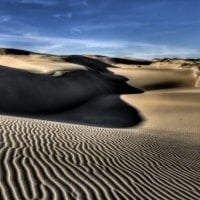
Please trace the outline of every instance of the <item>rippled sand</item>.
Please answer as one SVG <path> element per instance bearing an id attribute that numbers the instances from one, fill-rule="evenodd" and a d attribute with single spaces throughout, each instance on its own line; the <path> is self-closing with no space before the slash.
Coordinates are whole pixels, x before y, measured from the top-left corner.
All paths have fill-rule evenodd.
<path id="1" fill-rule="evenodd" d="M 0 49 L 0 97 L 0 199 L 4 200 L 69 199 L 81 200 L 88 199 L 94 200 L 99 199 L 131 199 L 151 199 L 200 200 L 200 119 L 199 60 L 189 60 L 167 59 L 150 61 L 89 55 L 81 56 L 56 56 L 16 50 Z"/>
<path id="2" fill-rule="evenodd" d="M 186 133 L 181 136 L 175 132 L 174 134 L 162 131 L 139 129 L 132 130 L 108 129 L 66 124 L 6 117 L 1 117 L 1 148 L 0 152 L 1 164 L 0 172 L 1 176 L 1 199 L 200 199 L 200 164 L 199 160 L 200 150 L 199 142 L 195 143 L 187 140 L 188 134 L 200 141 L 198 133 Z"/>

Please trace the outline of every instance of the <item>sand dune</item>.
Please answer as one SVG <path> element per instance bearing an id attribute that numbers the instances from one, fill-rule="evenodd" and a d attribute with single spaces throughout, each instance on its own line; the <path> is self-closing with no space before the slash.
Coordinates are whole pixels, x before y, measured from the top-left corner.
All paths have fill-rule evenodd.
<path id="1" fill-rule="evenodd" d="M 195 77 L 193 69 L 165 69 L 145 68 L 127 68 L 129 69 L 123 68 L 110 68 L 108 69 L 114 73 L 114 74 L 123 76 L 128 78 L 128 84 L 139 88 L 142 90 L 147 91 L 163 89 L 184 88 L 190 88 L 195 87 L 195 85 L 197 78 Z"/>
<path id="2" fill-rule="evenodd" d="M 65 55 L 57 56 L 13 49 L 0 49 L 0 141 L 0 199 L 32 200 L 41 199 L 92 199 L 142 199 L 165 199 L 196 200 L 200 199 L 200 163 L 199 159 L 200 151 L 200 80 L 199 75 L 200 63 L 199 59 L 155 59 L 151 61 L 127 58 L 115 58 L 97 55 Z"/>
<path id="3" fill-rule="evenodd" d="M 172 131 L 188 132 L 188 134 L 193 130 L 200 132 L 200 104 L 199 106 L 200 98 L 200 89 L 182 89 L 178 90 L 176 89 L 174 90 L 159 91 L 153 92 L 148 92 L 143 95 L 136 96 L 132 95 L 121 95 L 122 100 L 131 105 L 137 108 L 142 114 L 142 118 L 146 119 L 143 124 L 143 128 L 149 128 L 165 130 Z"/>
<path id="4" fill-rule="evenodd" d="M 13 68 L 20 69 L 35 73 L 44 74 L 52 74 L 56 71 L 62 71 L 66 72 L 80 70 L 86 70 L 86 68 L 84 66 L 76 64 L 68 63 L 67 63 L 61 58 L 56 57 L 54 56 L 34 55 L 27 56 L 21 55 L 2 55 L 0 61 L 0 65 L 1 65 Z"/>
<path id="5" fill-rule="evenodd" d="M 125 104 L 120 98 L 120 94 L 131 94 L 142 93 L 143 91 L 131 86 L 126 83 L 127 78 L 119 75 L 115 75 L 107 69 L 108 64 L 102 62 L 94 59 L 83 56 L 56 56 L 58 64 L 60 58 L 66 65 L 77 70 L 69 70 L 68 73 L 59 74 L 60 70 L 66 70 L 66 67 L 58 70 L 56 62 L 52 69 L 51 63 L 52 61 L 52 55 L 46 55 L 46 67 L 48 67 L 52 74 L 40 73 L 34 73 L 40 68 L 42 69 L 39 64 L 41 58 L 37 58 L 37 62 L 30 71 L 29 65 L 25 66 L 32 59 L 31 55 L 26 56 L 26 58 L 21 58 L 25 55 L 14 55 L 18 59 L 26 60 L 24 69 L 13 60 L 13 55 L 7 54 L 0 57 L 0 63 L 5 61 L 4 56 L 10 58 L 6 60 L 7 66 L 0 66 L 0 76 L 1 78 L 0 93 L 3 94 L 0 100 L 0 113 L 7 114 L 59 121 L 68 122 L 74 122 L 84 124 L 90 124 L 103 126 L 116 127 L 132 126 L 138 124 L 142 119 L 136 109 Z M 74 65 L 84 66 L 85 70 L 74 68 Z M 16 67 L 12 67 L 12 64 L 16 64 L 18 69 Z M 114 110 L 116 111 L 109 111 L 109 108 Z M 49 68 L 48 63 L 50 63 Z"/>
<path id="6" fill-rule="evenodd" d="M 29 116 L 33 117 L 64 121 L 68 120 L 71 121 L 68 113 L 74 108 L 77 108 L 94 99 L 96 102 L 96 98 L 105 95 L 113 94 L 118 95 L 118 102 L 116 99 L 116 106 L 117 108 L 124 103 L 120 101 L 119 94 L 124 93 L 141 93 L 142 91 L 127 85 L 123 79 L 117 77 L 112 78 L 112 75 L 108 76 L 94 71 L 77 71 L 68 73 L 59 78 L 48 75 L 35 74 L 24 71 L 16 70 L 4 67 L 0 67 L 0 72 L 1 80 L 0 91 L 3 95 L 0 99 L 0 113 L 11 113 L 15 115 Z M 77 121 L 83 121 L 85 117 L 80 115 L 78 111 Z M 135 112 L 134 108 L 127 106 L 127 112 Z M 113 122 L 113 126 L 120 126 L 118 120 Z M 95 105 L 90 108 L 98 114 Z M 95 118 L 93 122 L 91 118 L 90 123 L 91 123 L 95 123 Z M 98 124 L 104 124 L 104 122 L 99 121 Z M 112 104 L 115 102 L 109 102 Z M 86 109 L 86 113 L 88 113 Z"/>
<path id="7" fill-rule="evenodd" d="M 167 132 L 159 132 L 139 129 L 131 130 L 120 130 L 96 128 L 41 121 L 23 119 L 17 118 L 1 117 L 1 149 L 0 153 L 1 159 L 1 199 L 195 199 L 200 199 L 200 164 L 199 159 L 200 149 L 199 145 L 190 142 L 182 140 L 174 134 L 172 139 Z M 194 135 L 191 133 L 190 138 Z"/>

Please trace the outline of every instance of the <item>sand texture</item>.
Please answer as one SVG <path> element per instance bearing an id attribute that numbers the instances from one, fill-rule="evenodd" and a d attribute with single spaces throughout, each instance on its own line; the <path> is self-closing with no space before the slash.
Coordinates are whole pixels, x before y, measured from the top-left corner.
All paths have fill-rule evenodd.
<path id="1" fill-rule="evenodd" d="M 117 58 L 95 55 L 67 55 L 57 56 L 13 49 L 0 49 L 0 164 L 0 200 L 48 200 L 52 199 L 97 200 L 149 199 L 184 200 L 200 200 L 200 89 L 200 80 L 199 75 L 200 63 L 199 59 L 155 59 L 151 61 L 127 58 Z"/>
<path id="2" fill-rule="evenodd" d="M 200 150 L 199 142 L 196 144 L 174 133 L 172 138 L 167 132 L 160 132 L 152 130 L 120 130 L 96 128 L 40 121 L 1 117 L 1 149 L 0 153 L 1 159 L 1 199 L 200 199 L 200 164 L 199 160 Z M 189 137 L 193 137 L 192 133 Z"/>

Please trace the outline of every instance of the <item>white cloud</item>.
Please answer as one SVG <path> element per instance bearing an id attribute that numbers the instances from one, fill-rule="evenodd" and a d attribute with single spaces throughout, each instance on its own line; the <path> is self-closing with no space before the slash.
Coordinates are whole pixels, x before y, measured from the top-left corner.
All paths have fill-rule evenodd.
<path id="1" fill-rule="evenodd" d="M 73 15 L 72 12 L 67 12 L 69 13 L 65 13 L 59 14 L 61 13 L 55 14 L 52 16 L 59 19 L 72 19 Z"/>
<path id="2" fill-rule="evenodd" d="M 16 48 L 28 49 L 29 50 L 49 53 L 60 54 L 98 54 L 114 56 L 128 56 L 137 58 L 144 58 L 167 57 L 184 57 L 182 58 L 191 57 L 196 57 L 200 56 L 200 49 L 194 49 L 171 46 L 160 44 L 154 44 L 143 42 L 134 42 L 114 40 L 85 39 L 80 39 L 57 37 L 49 37 L 34 35 L 28 33 L 20 36 L 18 35 L 0 34 L 0 46 Z"/>
<path id="3" fill-rule="evenodd" d="M 123 43 L 118 42 L 114 41 L 106 41 L 87 39 L 75 39 L 71 38 L 53 37 L 47 37 L 35 35 L 31 35 L 30 33 L 20 36 L 18 35 L 0 34 L 0 45 L 13 47 L 10 45 L 14 44 L 12 45 L 16 48 L 30 47 L 30 50 L 45 52 L 50 53 L 58 53 L 56 54 L 63 53 L 86 53 L 87 51 L 91 53 L 92 50 L 101 49 L 103 53 L 103 49 L 117 49 L 123 46 Z"/>
<path id="4" fill-rule="evenodd" d="M 56 0 L 16 0 L 15 3 L 30 4 L 37 4 L 49 6 L 57 4 L 59 2 Z"/>
<path id="5" fill-rule="evenodd" d="M 86 0 L 69 0 L 69 4 L 72 6 L 88 6 L 88 1 Z"/>
<path id="6" fill-rule="evenodd" d="M 104 30 L 112 29 L 117 28 L 115 29 L 124 28 L 137 28 L 147 25 L 147 24 L 134 21 L 130 22 L 123 23 L 121 22 L 109 24 L 95 24 L 91 26 L 90 24 L 90 26 L 86 25 L 81 26 L 81 28 L 85 31 L 89 31 Z"/>
<path id="7" fill-rule="evenodd" d="M 2 23 L 10 21 L 12 18 L 12 16 L 8 15 L 1 15 L 0 18 L 0 23 Z"/>
<path id="8" fill-rule="evenodd" d="M 82 33 L 81 29 L 79 28 L 72 28 L 70 31 L 71 34 L 74 35 L 78 35 Z"/>
<path id="9" fill-rule="evenodd" d="M 195 57 L 200 57 L 200 49 L 194 49 L 185 47 L 171 46 L 163 44 L 154 44 L 142 42 L 128 42 L 126 46 L 126 49 L 121 49 L 118 53 L 117 55 L 123 55 L 138 58 L 152 59 L 153 58 L 173 57 L 182 58 Z"/>

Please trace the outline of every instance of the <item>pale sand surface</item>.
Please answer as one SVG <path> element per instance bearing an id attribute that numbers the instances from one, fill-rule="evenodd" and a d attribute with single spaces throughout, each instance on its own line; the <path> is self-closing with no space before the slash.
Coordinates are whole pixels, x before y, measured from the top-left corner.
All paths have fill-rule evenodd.
<path id="1" fill-rule="evenodd" d="M 181 199 L 200 199 L 200 164 L 199 159 L 200 151 L 199 140 L 200 142 L 199 132 L 194 132 L 194 129 L 184 133 L 175 131 L 170 133 L 166 130 L 142 129 L 127 130 L 117 129 L 110 129 L 58 123 L 18 118 L 5 117 L 1 117 L 1 124 L 0 128 L 1 134 L 1 148 L 0 152 L 1 160 L 1 174 L 1 199 Z M 193 137 L 197 139 L 193 142 L 189 137 Z"/>
<path id="2" fill-rule="evenodd" d="M 18 109 L 20 105 L 22 110 L 31 107 L 40 113 L 44 102 L 46 115 L 42 117 L 32 113 L 32 109 L 26 116 L 30 118 L 15 117 L 0 115 L 0 199 L 33 199 L 92 199 L 142 199 L 165 199 L 196 200 L 200 199 L 200 103 L 200 93 L 198 81 L 199 71 L 199 65 L 197 61 L 172 60 L 155 60 L 151 62 L 139 60 L 130 60 L 87 55 L 88 56 L 54 57 L 55 61 L 51 61 L 52 56 L 45 55 L 45 67 L 40 68 L 37 63 L 43 59 L 41 55 L 14 55 L 18 59 L 26 62 L 21 69 L 29 72 L 40 73 L 40 75 L 27 74 L 2 68 L 0 72 L 7 76 L 12 74 L 12 80 L 18 75 L 26 87 L 33 88 L 26 78 L 34 80 L 34 84 L 40 83 L 40 90 L 34 89 L 35 94 L 40 94 L 41 102 L 37 99 L 30 101 L 32 93 L 27 95 L 30 100 L 26 103 L 27 108 L 15 100 L 15 107 L 8 91 L 18 91 L 22 84 L 16 85 L 1 76 L 1 92 L 4 92 L 0 102 L 4 107 L 17 110 L 15 114 L 11 112 L 9 115 L 23 115 Z M 50 71 L 54 74 L 60 71 L 67 70 L 66 65 L 73 68 L 74 65 L 83 66 L 84 70 L 80 68 L 76 73 L 72 68 L 71 72 L 57 77 L 47 76 L 43 79 L 43 75 Z M 4 62 L 6 57 L 8 63 L 2 63 L 10 69 L 15 68 L 15 61 L 12 55 L 4 55 L 0 56 L 0 62 Z M 65 105 L 65 112 L 51 114 L 52 104 L 55 111 L 61 105 Z M 27 63 L 31 63 L 32 68 L 25 68 Z M 58 62 L 62 65 L 51 65 L 52 62 Z M 53 122 L 48 120 L 70 122 L 72 123 Z M 3 104 L 3 97 L 6 96 L 7 103 Z M 45 96 L 55 101 L 45 101 Z M 33 57 L 38 61 L 33 65 L 32 61 Z M 8 89 L 4 90 L 5 84 L 9 85 Z M 44 120 L 37 120 L 32 118 L 43 118 Z M 73 101 L 78 101 L 74 106 Z M 73 109 L 67 110 L 73 105 Z M 26 96 L 25 91 L 21 93 Z M 130 86 L 135 87 L 130 90 Z"/>
<path id="3" fill-rule="evenodd" d="M 194 70 L 190 69 L 159 69 L 146 67 L 142 68 L 130 68 L 130 65 L 129 68 L 107 68 L 115 74 L 123 76 L 128 78 L 128 79 L 127 83 L 132 86 L 134 86 L 145 91 L 153 90 L 166 89 L 173 88 L 177 88 L 194 87 L 195 85 L 196 79 Z"/>
<path id="4" fill-rule="evenodd" d="M 29 71 L 30 72 L 47 74 L 51 74 L 55 71 L 68 71 L 81 70 L 85 70 L 87 69 L 83 66 L 77 64 L 67 63 L 61 58 L 59 58 L 55 56 L 35 55 L 28 55 L 30 56 L 22 55 L 0 55 L 0 65 L 6 66 L 12 68 L 20 69 Z"/>
<path id="5" fill-rule="evenodd" d="M 185 132 L 189 132 L 193 131 L 197 132 L 200 131 L 200 93 L 199 89 L 191 89 L 186 90 L 172 90 L 164 91 L 148 92 L 137 96 L 131 95 L 122 95 L 121 98 L 127 103 L 138 108 L 142 114 L 144 119 L 145 119 L 141 126 L 147 128 L 160 129 L 164 130 Z"/>

